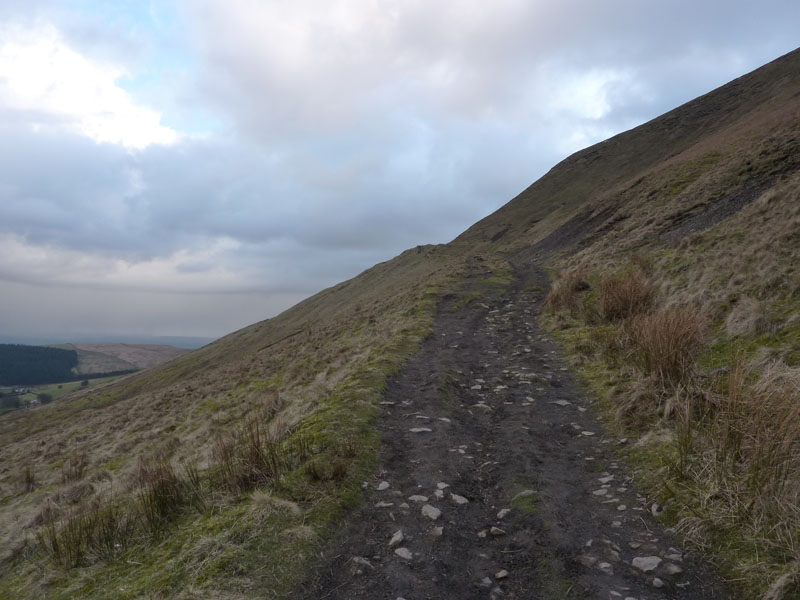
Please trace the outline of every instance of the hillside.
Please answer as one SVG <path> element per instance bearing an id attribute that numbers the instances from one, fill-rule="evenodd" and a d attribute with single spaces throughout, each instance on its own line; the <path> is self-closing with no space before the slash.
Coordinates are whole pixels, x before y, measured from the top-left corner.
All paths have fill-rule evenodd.
<path id="1" fill-rule="evenodd" d="M 260 323 L 98 391 L 0 418 L 0 540 L 0 597 L 31 598 L 110 597 L 252 598 L 315 594 L 333 597 L 393 597 L 436 578 L 464 582 L 464 594 L 587 598 L 632 589 L 648 597 L 704 598 L 702 590 L 724 590 L 711 572 L 719 571 L 743 597 L 755 598 L 772 585 L 775 599 L 796 593 L 800 487 L 800 273 L 800 51 L 796 51 L 662 116 L 569 157 L 502 208 L 447 245 L 413 248 Z M 443 545 L 432 545 L 398 498 L 379 496 L 391 486 L 436 498 L 437 481 L 451 485 L 466 504 L 462 529 L 445 513 Z M 634 550 L 645 544 L 667 565 L 686 558 L 680 571 L 638 569 Z M 396 518 L 406 530 L 409 558 L 386 549 Z M 513 509 L 509 536 L 493 516 L 503 506 Z M 388 499 L 398 504 L 390 522 L 372 512 Z M 494 567 L 486 589 L 472 575 Z M 481 545 L 491 525 L 499 549 Z M 507 558 L 488 567 L 472 554 Z M 678 587 L 685 567 L 698 583 Z M 480 466 L 452 462 L 474 454 Z M 491 464 L 509 465 L 504 470 L 482 473 Z M 588 537 L 608 550 L 584 547 Z M 616 505 L 597 500 L 618 493 Z"/>
<path id="2" fill-rule="evenodd" d="M 188 350 L 167 345 L 153 344 L 94 343 L 93 343 L 81 343 L 60 345 L 57 347 L 77 351 L 78 361 L 75 374 L 85 375 L 144 369 L 152 367 L 187 353 Z"/>

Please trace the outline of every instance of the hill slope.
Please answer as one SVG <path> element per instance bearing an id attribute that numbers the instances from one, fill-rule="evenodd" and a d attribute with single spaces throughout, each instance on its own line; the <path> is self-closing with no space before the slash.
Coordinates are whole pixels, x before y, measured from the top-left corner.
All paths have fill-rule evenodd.
<path id="1" fill-rule="evenodd" d="M 760 379 L 763 372 L 773 373 L 789 411 L 800 351 L 800 282 L 797 271 L 800 223 L 800 55 L 797 51 L 644 125 L 571 156 L 505 206 L 445 246 L 418 247 L 319 294 L 281 314 L 103 390 L 0 419 L 0 445 L 5 449 L 0 474 L 0 536 L 3 540 L 0 593 L 13 597 L 105 597 L 112 588 L 116 597 L 285 597 L 299 582 L 344 510 L 359 502 L 362 483 L 375 472 L 380 444 L 374 424 L 386 384 L 432 329 L 440 303 L 455 313 L 498 299 L 523 270 L 546 265 L 561 269 L 543 322 L 560 336 L 572 361 L 618 418 L 616 427 L 657 444 L 639 444 L 629 458 L 642 466 L 636 479 L 669 508 L 682 527 L 709 553 L 721 547 L 720 531 L 736 554 L 718 555 L 719 564 L 762 589 L 796 559 L 790 539 L 800 528 L 759 529 L 795 501 L 798 438 L 761 414 L 760 431 L 742 428 L 743 416 L 718 409 L 731 404 L 738 386 L 762 398 L 781 396 Z M 703 338 L 679 357 L 677 375 L 639 362 L 649 321 L 676 304 L 702 312 Z M 759 459 L 786 475 L 777 482 L 757 466 Z M 712 490 L 701 482 L 715 463 L 726 468 L 717 470 Z M 738 431 L 743 437 L 723 448 L 708 440 L 733 439 Z M 726 377 L 717 383 L 700 385 L 716 370 Z M 768 496 L 752 493 L 768 485 L 782 485 Z M 730 542 L 745 531 L 752 545 Z M 621 296 L 623 308 L 614 313 L 611 299 Z M 670 494 L 653 482 L 675 482 Z M 448 389 L 447 378 L 428 384 Z M 786 423 L 798 415 L 779 412 Z"/>

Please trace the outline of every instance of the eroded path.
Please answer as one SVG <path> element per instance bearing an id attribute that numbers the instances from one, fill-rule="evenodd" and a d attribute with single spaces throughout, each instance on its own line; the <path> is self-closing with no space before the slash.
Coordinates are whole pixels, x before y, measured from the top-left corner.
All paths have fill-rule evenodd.
<path id="1" fill-rule="evenodd" d="M 613 447 L 620 441 L 605 434 L 584 391 L 559 357 L 556 346 L 536 325 L 547 282 L 542 271 L 521 268 L 509 292 L 456 310 L 453 303 L 443 302 L 432 334 L 387 390 L 382 428 L 382 469 L 367 485 L 366 502 L 345 525 L 324 558 L 323 569 L 304 589 L 304 598 L 413 600 L 432 599 L 541 599 L 582 598 L 618 600 L 727 598 L 717 580 L 683 551 L 650 515 L 647 500 L 638 494 L 624 465 L 614 461 Z"/>

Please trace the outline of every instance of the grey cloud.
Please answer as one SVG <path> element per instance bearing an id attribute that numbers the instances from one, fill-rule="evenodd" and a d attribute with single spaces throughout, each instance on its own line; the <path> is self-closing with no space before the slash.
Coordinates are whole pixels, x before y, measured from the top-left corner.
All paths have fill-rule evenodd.
<path id="1" fill-rule="evenodd" d="M 79 269 L 100 268 L 55 262 L 28 273 L 0 271 L 4 307 L 0 314 L 0 332 L 18 322 L 35 328 L 38 316 L 68 311 L 77 327 L 170 334 L 219 334 L 271 315 L 306 295 L 341 280 L 418 243 L 447 242 L 472 223 L 500 206 L 576 147 L 633 126 L 794 48 L 800 12 L 797 2 L 697 2 L 645 3 L 629 0 L 546 3 L 500 0 L 489 10 L 486 2 L 402 2 L 391 19 L 380 11 L 349 35 L 328 25 L 328 6 L 315 3 L 308 36 L 311 57 L 297 59 L 282 39 L 270 40 L 260 12 L 267 2 L 181 1 L 190 41 L 200 69 L 193 80 L 179 79 L 176 88 L 160 91 L 173 102 L 210 113 L 231 126 L 209 136 L 133 152 L 52 129 L 46 114 L 0 112 L 0 233 L 12 233 L 54 253 L 65 251 L 132 262 L 157 259 L 188 251 L 174 269 L 190 278 L 191 295 L 177 281 L 153 290 L 117 282 L 88 285 Z M 105 27 L 104 21 L 61 13 L 64 33 L 86 52 L 134 64 L 159 46 L 147 33 Z M 597 118 L 568 103 L 550 102 L 553 89 L 594 73 L 611 74 L 596 93 L 605 98 L 609 110 Z M 201 252 L 221 239 L 232 243 L 210 258 Z M 55 15 L 54 3 L 37 0 L 38 15 Z M 210 281 L 220 269 L 234 274 L 227 282 Z M 58 280 L 58 310 L 47 285 Z M 0 3 L 0 15 L 9 18 L 20 13 Z M 293 11 L 301 1 L 275 4 Z M 38 327 L 58 327 L 55 317 Z M 49 125 L 34 134 L 31 124 Z"/>

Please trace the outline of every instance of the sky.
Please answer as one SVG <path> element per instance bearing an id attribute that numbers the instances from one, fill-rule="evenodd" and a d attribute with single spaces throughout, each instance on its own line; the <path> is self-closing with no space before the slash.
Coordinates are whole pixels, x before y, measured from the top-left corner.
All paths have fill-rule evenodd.
<path id="1" fill-rule="evenodd" d="M 497 209 L 570 153 L 642 123 L 796 48 L 800 8 L 797 0 L 672 0 L 668 2 L 633 0 L 196 0 L 0 0 L 0 338 L 26 336 L 71 342 L 94 335 L 219 336 L 277 314 L 302 299 L 418 244 L 447 242 L 476 221 Z"/>

